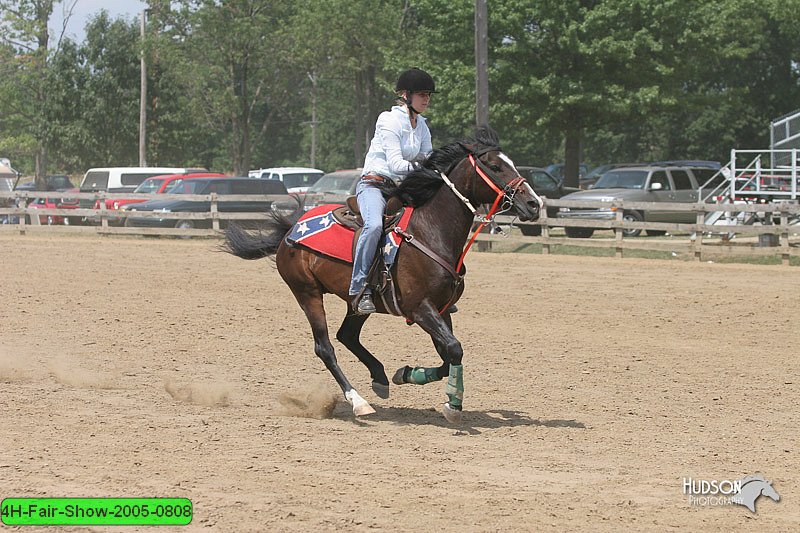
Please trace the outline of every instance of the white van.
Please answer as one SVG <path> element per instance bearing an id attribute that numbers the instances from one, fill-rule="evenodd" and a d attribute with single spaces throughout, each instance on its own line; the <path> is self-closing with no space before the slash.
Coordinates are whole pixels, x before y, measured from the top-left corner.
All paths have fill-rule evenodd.
<path id="1" fill-rule="evenodd" d="M 323 171 L 315 168 L 298 167 L 275 167 L 248 171 L 248 176 L 252 178 L 270 179 L 282 181 L 284 185 L 289 193 L 305 193 L 309 187 L 318 181 L 324 173 Z"/>
<path id="2" fill-rule="evenodd" d="M 208 171 L 204 169 L 198 169 L 163 167 L 110 167 L 108 168 L 92 168 L 87 171 L 80 185 L 80 192 L 95 192 L 99 191 L 114 192 L 131 192 L 147 178 L 160 175 L 171 174 L 183 174 Z"/>

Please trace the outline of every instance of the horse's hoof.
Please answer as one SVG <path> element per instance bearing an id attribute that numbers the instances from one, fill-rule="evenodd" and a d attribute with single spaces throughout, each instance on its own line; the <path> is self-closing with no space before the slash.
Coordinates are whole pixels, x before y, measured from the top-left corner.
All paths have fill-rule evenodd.
<path id="1" fill-rule="evenodd" d="M 405 366 L 398 369 L 393 376 L 392 381 L 395 385 L 400 385 L 408 383 L 405 379 L 407 371 L 412 368 L 408 366 Z"/>
<path id="2" fill-rule="evenodd" d="M 375 411 L 353 388 L 345 393 L 345 398 L 353 407 L 353 412 L 355 416 L 363 416 L 375 413 Z"/>
<path id="3" fill-rule="evenodd" d="M 362 405 L 353 407 L 353 411 L 354 415 L 358 417 L 373 414 L 377 411 L 373 408 L 366 402 Z"/>
<path id="4" fill-rule="evenodd" d="M 450 406 L 449 402 L 445 402 L 443 406 L 443 413 L 447 421 L 454 424 L 460 424 L 462 420 L 462 410 L 454 408 Z"/>
<path id="5" fill-rule="evenodd" d="M 388 399 L 390 395 L 389 385 L 387 384 L 385 385 L 375 381 L 372 381 L 372 390 L 379 398 L 384 399 Z"/>

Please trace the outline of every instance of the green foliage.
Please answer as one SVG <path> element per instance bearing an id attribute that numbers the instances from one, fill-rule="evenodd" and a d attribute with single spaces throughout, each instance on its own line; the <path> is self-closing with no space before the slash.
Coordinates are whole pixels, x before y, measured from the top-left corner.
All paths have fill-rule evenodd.
<path id="1" fill-rule="evenodd" d="M 142 44 L 138 24 L 100 14 L 88 24 L 84 43 L 62 41 L 54 48 L 44 28 L 57 0 L 0 0 L 0 153 L 25 171 L 81 173 L 91 166 L 125 165 L 138 163 L 139 59 L 143 50 L 148 64 L 147 157 L 149 164 L 202 166 L 241 174 L 254 167 L 311 164 L 313 135 L 315 166 L 328 170 L 360 166 L 378 113 L 394 104 L 393 85 L 399 72 L 415 65 L 432 73 L 438 88 L 427 114 L 436 146 L 467 135 L 475 123 L 474 0 L 148 0 L 150 21 Z M 579 147 L 568 154 L 575 165 L 580 154 L 587 163 L 665 159 L 727 159 L 730 149 L 766 147 L 769 120 L 796 109 L 800 100 L 800 0 L 719 0 L 711 3 L 668 0 L 494 0 L 489 3 L 489 44 L 490 123 L 498 130 L 505 150 L 520 164 L 544 165 L 564 159 L 566 146 Z"/>

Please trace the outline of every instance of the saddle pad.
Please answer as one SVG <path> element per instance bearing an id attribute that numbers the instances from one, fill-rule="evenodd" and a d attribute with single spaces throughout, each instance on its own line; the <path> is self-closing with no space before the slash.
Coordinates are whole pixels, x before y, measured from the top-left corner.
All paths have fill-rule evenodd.
<path id="1" fill-rule="evenodd" d="M 343 226 L 335 220 L 332 212 L 342 206 L 338 205 L 323 205 L 314 208 L 305 213 L 292 228 L 285 240 L 290 244 L 302 246 L 326 256 L 353 264 L 353 238 L 355 233 L 353 229 Z M 401 236 L 391 231 L 382 238 L 380 250 L 387 265 L 393 264 L 399 247 L 403 240 Z M 399 221 L 396 226 L 406 230 L 414 208 L 406 207 Z"/>
<path id="2" fill-rule="evenodd" d="M 342 206 L 334 204 L 316 206 L 304 214 L 292 228 L 286 238 L 287 243 L 300 245 L 332 258 L 351 263 L 353 262 L 352 250 L 353 230 L 336 223 L 331 212 Z"/>

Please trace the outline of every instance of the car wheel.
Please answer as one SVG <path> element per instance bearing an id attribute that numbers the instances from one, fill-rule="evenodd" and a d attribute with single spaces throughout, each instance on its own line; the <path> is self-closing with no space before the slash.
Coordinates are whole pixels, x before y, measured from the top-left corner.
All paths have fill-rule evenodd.
<path id="1" fill-rule="evenodd" d="M 521 233 L 525 236 L 540 236 L 542 233 L 542 226 L 538 225 L 521 225 L 519 226 Z"/>
<path id="2" fill-rule="evenodd" d="M 663 230 L 646 230 L 646 234 L 649 236 L 662 236 L 666 235 L 667 232 Z"/>
<path id="3" fill-rule="evenodd" d="M 568 238 L 588 238 L 592 236 L 594 232 L 594 228 L 585 228 L 569 227 L 565 227 L 565 233 Z"/>
<path id="4" fill-rule="evenodd" d="M 641 213 L 637 211 L 632 211 L 628 212 L 625 212 L 623 216 L 623 220 L 627 222 L 639 222 L 643 221 L 643 217 Z M 636 237 L 640 235 L 642 230 L 640 229 L 623 229 L 623 235 L 627 237 Z"/>

